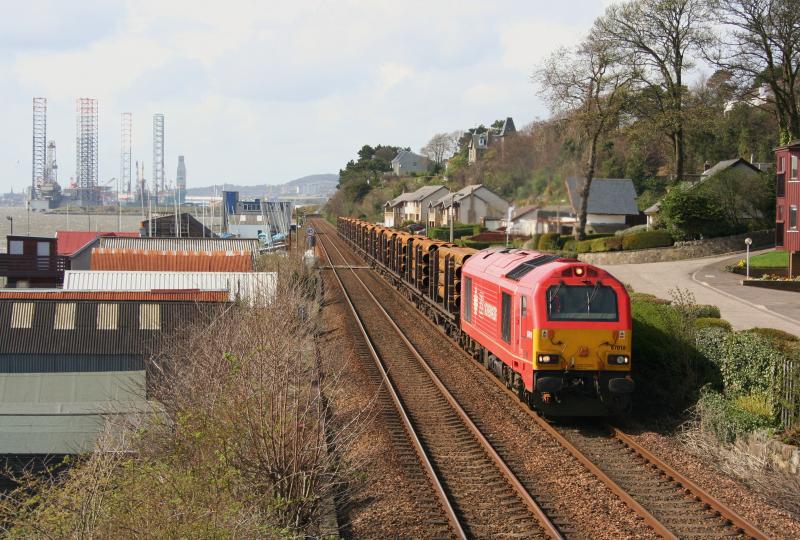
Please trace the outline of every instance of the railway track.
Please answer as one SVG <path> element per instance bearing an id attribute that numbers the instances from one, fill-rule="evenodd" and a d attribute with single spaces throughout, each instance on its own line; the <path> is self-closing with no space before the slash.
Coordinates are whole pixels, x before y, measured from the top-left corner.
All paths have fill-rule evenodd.
<path id="1" fill-rule="evenodd" d="M 620 430 L 614 427 L 594 424 L 582 424 L 578 426 L 553 426 L 518 401 L 516 395 L 501 382 L 481 369 L 486 376 L 526 414 L 635 512 L 659 535 L 666 538 L 768 538 L 757 527 L 711 496 L 685 476 L 671 468 Z M 427 325 L 457 348 L 456 344 L 437 326 L 421 315 Z M 396 298 L 414 308 L 413 304 L 394 290 Z M 465 360 L 471 358 L 459 348 Z"/>
<path id="2" fill-rule="evenodd" d="M 436 519 L 436 508 L 427 507 L 427 517 L 434 526 L 432 536 L 454 536 L 460 538 L 562 538 L 561 533 L 527 491 L 491 444 L 433 372 L 359 276 L 364 270 L 353 268 L 334 240 L 327 237 L 320 224 L 314 224 L 318 230 L 319 245 L 353 315 L 360 332 L 364 338 L 363 345 L 369 352 L 400 420 L 403 431 L 430 483 L 443 518 Z M 395 442 L 403 444 L 399 436 L 394 435 Z"/>

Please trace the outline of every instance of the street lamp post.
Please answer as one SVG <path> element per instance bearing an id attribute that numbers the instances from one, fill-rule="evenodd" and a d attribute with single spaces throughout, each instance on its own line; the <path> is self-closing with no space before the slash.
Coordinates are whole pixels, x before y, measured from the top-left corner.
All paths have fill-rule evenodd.
<path id="1" fill-rule="evenodd" d="M 449 239 L 450 243 L 454 243 L 454 223 L 456 212 L 460 205 L 457 201 L 452 201 L 450 209 L 449 232 Z"/>
<path id="2" fill-rule="evenodd" d="M 10 235 L 13 236 L 13 217 L 9 216 L 6 216 L 6 219 L 10 221 Z"/>
<path id="3" fill-rule="evenodd" d="M 750 280 L 750 247 L 752 243 L 752 239 L 748 237 L 745 239 L 746 249 L 746 279 Z"/>

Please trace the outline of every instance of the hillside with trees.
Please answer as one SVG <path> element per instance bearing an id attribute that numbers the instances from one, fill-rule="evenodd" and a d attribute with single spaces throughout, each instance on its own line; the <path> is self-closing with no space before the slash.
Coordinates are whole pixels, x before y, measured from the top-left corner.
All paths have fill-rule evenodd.
<path id="1" fill-rule="evenodd" d="M 760 0 L 633 0 L 608 7 L 577 48 L 557 50 L 539 66 L 532 66 L 532 90 L 544 98 L 553 113 L 550 119 L 531 121 L 500 147 L 489 147 L 478 162 L 468 165 L 468 144 L 472 134 L 499 128 L 501 121 L 434 135 L 420 151 L 433 161 L 428 176 L 398 178 L 385 174 L 389 169 L 389 146 L 383 161 L 370 158 L 348 163 L 341 173 L 339 189 L 327 209 L 331 214 L 356 215 L 379 220 L 382 203 L 406 190 L 435 182 L 455 189 L 480 182 L 518 205 L 552 203 L 566 198 L 564 181 L 567 177 L 632 178 L 643 210 L 662 197 L 672 185 L 699 177 L 705 166 L 738 156 L 754 162 L 772 163 L 774 146 L 800 137 L 797 82 L 800 66 L 800 11 L 789 9 L 789 3 Z"/>

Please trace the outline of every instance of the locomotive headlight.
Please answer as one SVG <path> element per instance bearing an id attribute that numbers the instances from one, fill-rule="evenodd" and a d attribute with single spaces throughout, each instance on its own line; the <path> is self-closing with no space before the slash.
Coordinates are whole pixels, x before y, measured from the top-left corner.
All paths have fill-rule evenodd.
<path id="1" fill-rule="evenodd" d="M 626 355 L 622 355 L 612 354 L 608 356 L 608 363 L 614 365 L 625 365 L 629 364 L 630 358 Z"/>
<path id="2" fill-rule="evenodd" d="M 584 269 L 581 267 L 576 267 L 574 271 L 575 275 L 579 277 L 584 275 Z"/>
<path id="3" fill-rule="evenodd" d="M 555 364 L 559 363 L 560 359 L 559 355 L 555 354 L 538 354 L 537 360 L 539 364 Z"/>

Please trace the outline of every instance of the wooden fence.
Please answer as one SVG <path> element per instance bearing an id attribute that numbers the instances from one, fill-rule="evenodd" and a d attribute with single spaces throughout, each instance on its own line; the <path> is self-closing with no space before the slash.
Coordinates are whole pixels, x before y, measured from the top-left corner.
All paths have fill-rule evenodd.
<path id="1" fill-rule="evenodd" d="M 780 414 L 781 418 L 781 423 L 784 428 L 788 428 L 800 422 L 800 382 L 800 360 L 792 358 L 786 358 L 782 366 L 781 381 L 781 410 Z"/>

